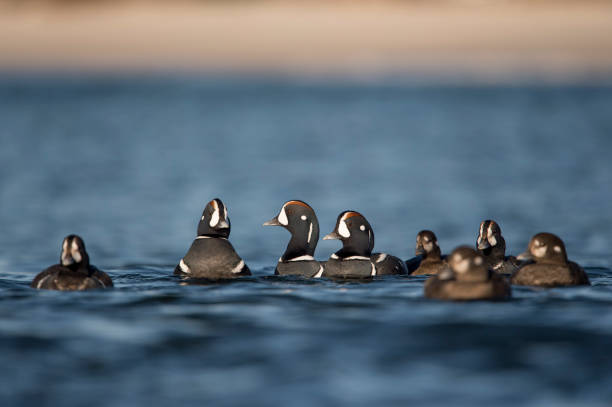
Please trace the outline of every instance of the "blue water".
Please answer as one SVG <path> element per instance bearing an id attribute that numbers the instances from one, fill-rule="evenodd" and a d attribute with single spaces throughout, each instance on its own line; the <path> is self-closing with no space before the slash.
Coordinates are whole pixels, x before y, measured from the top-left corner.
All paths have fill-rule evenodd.
<path id="1" fill-rule="evenodd" d="M 0 76 L 0 400 L 1 406 L 293 405 L 382 405 L 609 406 L 612 402 L 612 125 L 612 86 L 583 85 L 451 86 L 393 80 L 370 83 L 261 78 L 4 76 Z M 346 209 L 360 210 L 374 227 L 377 249 L 408 259 L 413 254 L 415 233 L 426 227 L 435 231 L 444 252 L 475 242 L 479 221 L 491 217 L 500 223 L 511 253 L 523 252 L 531 235 L 546 230 L 564 238 L 570 257 L 587 268 L 593 287 L 544 290 L 515 287 L 512 300 L 504 303 L 441 303 L 422 298 L 423 278 L 391 277 L 367 283 L 344 283 L 272 277 L 273 268 L 289 237 L 284 229 L 261 227 L 289 199 L 305 199 L 318 213 L 322 235 L 332 231 L 337 214 Z M 227 284 L 186 286 L 170 274 L 192 241 L 203 205 L 218 196 L 228 205 L 233 230 L 230 239 L 255 276 Z M 93 263 L 111 274 L 117 288 L 109 291 L 80 293 L 35 292 L 27 286 L 37 272 L 58 261 L 62 238 L 71 232 L 83 235 Z M 340 246 L 334 241 L 321 241 L 316 256 L 324 260 Z"/>

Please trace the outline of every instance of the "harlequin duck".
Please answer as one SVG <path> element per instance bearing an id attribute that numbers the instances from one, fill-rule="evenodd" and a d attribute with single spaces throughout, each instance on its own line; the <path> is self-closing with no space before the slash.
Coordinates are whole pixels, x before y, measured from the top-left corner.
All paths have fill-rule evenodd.
<path id="1" fill-rule="evenodd" d="M 505 256 L 506 245 L 505 240 L 502 236 L 500 227 L 494 220 L 486 220 L 481 222 L 479 232 L 477 239 L 476 247 L 483 257 L 487 268 L 496 272 L 504 274 L 510 274 L 518 269 L 521 264 L 514 256 Z"/>
<path id="2" fill-rule="evenodd" d="M 346 211 L 339 214 L 334 231 L 325 236 L 323 240 L 337 239 L 342 241 L 343 245 L 342 249 L 331 255 L 330 259 L 325 263 L 324 270 L 322 275 L 326 277 L 343 278 L 367 278 L 379 275 L 400 274 L 406 273 L 405 263 L 396 257 L 382 253 L 371 254 L 374 246 L 374 234 L 368 221 L 360 213 L 353 211 Z"/>
<path id="3" fill-rule="evenodd" d="M 437 274 L 443 270 L 448 269 L 448 265 L 441 255 L 441 251 L 436 236 L 432 231 L 426 230 L 422 230 L 417 234 L 416 241 L 415 258 L 411 259 L 406 262 L 411 275 Z"/>
<path id="4" fill-rule="evenodd" d="M 307 277 L 321 276 L 323 272 L 323 266 L 313 258 L 319 237 L 319 227 L 318 220 L 314 211 L 309 205 L 302 201 L 296 200 L 292 200 L 285 203 L 277 216 L 263 224 L 265 226 L 281 226 L 288 230 L 291 234 L 291 238 L 285 251 L 278 261 L 275 271 L 275 275 L 297 275 Z"/>
<path id="5" fill-rule="evenodd" d="M 442 271 L 437 275 L 432 276 L 425 282 L 424 289 L 425 296 L 429 298 L 447 300 L 495 300 L 508 298 L 511 294 L 511 288 L 504 277 L 487 269 L 482 255 L 470 247 L 464 246 L 456 249 L 449 255 L 448 260 L 450 268 Z"/>
<path id="6" fill-rule="evenodd" d="M 533 260 L 535 262 L 523 266 L 511 276 L 511 284 L 549 287 L 562 286 L 585 285 L 590 285 L 588 277 L 584 270 L 577 264 L 568 260 L 565 246 L 562 240 L 558 236 L 548 233 L 540 233 L 533 236 L 528 246 L 527 252 L 520 255 L 519 257 Z"/>
<path id="7" fill-rule="evenodd" d="M 62 250 L 60 258 L 60 263 L 52 266 L 39 273 L 34 279 L 31 284 L 31 288 L 58 290 L 66 291 L 71 290 L 86 290 L 113 287 L 112 279 L 104 272 L 89 264 L 89 259 L 83 239 L 76 235 L 70 235 L 64 238 L 62 245 Z"/>
<path id="8" fill-rule="evenodd" d="M 227 208 L 220 199 L 215 198 L 206 205 L 199 223 L 196 238 L 186 254 L 175 268 L 174 274 L 192 278 L 201 278 L 215 280 L 229 279 L 251 275 L 250 270 L 242 259 L 237 254 L 228 239 L 230 232 L 230 221 L 227 215 Z"/>

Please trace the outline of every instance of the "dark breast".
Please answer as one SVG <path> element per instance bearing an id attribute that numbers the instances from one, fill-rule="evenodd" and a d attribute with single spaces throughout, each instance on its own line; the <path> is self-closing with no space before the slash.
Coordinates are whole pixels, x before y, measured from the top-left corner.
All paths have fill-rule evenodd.
<path id="1" fill-rule="evenodd" d="M 68 291 L 75 291 L 104 288 L 106 287 L 104 283 L 94 275 L 89 276 L 84 273 L 71 270 L 60 265 L 55 265 L 45 270 L 37 275 L 30 286 L 37 289 L 44 289 Z"/>
<path id="2" fill-rule="evenodd" d="M 571 262 L 567 265 L 563 265 L 539 263 L 529 264 L 519 269 L 511 276 L 511 284 L 548 287 L 582 285 L 590 285 L 588 278 L 582 269 L 575 263 Z"/>
<path id="3" fill-rule="evenodd" d="M 395 256 L 390 255 L 382 253 L 375 253 L 371 255 L 371 259 L 374 263 L 376 267 L 376 275 L 396 275 L 407 274 L 407 268 L 405 263 L 400 259 Z"/>
<path id="4" fill-rule="evenodd" d="M 424 291 L 426 297 L 434 299 L 462 301 L 477 300 L 502 300 L 510 297 L 511 293 L 511 288 L 503 276 L 497 275 L 493 275 L 490 280 L 482 282 L 466 282 L 454 280 L 439 280 L 437 276 L 433 276 L 425 282 Z"/>
<path id="5" fill-rule="evenodd" d="M 183 260 L 192 273 L 186 275 L 190 277 L 198 278 L 219 279 L 226 279 L 235 278 L 246 275 L 250 275 L 250 271 L 246 265 L 238 255 L 229 241 L 221 238 L 212 238 L 208 239 L 195 239 Z"/>
<path id="6" fill-rule="evenodd" d="M 315 276 L 320 271 L 322 266 L 319 262 L 310 260 L 312 261 L 300 261 L 282 262 L 278 262 L 275 272 L 276 275 L 290 275 L 301 276 L 311 278 Z"/>
<path id="7" fill-rule="evenodd" d="M 326 262 L 323 277 L 340 278 L 355 278 L 359 279 L 366 278 L 371 278 L 372 274 L 372 267 L 373 263 L 369 260 L 348 260 L 330 259 Z"/>

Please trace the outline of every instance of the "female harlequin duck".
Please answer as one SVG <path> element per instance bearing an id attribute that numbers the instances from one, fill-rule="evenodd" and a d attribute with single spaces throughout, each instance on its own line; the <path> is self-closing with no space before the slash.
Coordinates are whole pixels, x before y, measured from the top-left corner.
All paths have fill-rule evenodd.
<path id="1" fill-rule="evenodd" d="M 436 235 L 431 231 L 427 230 L 422 230 L 417 234 L 416 241 L 415 257 L 406 262 L 408 268 L 411 275 L 416 275 L 437 274 L 444 270 L 449 269 L 445 259 L 446 256 L 442 257 L 440 247 L 439 247 Z"/>
<path id="2" fill-rule="evenodd" d="M 292 200 L 285 203 L 277 216 L 263 224 L 265 226 L 281 226 L 288 230 L 291 234 L 291 238 L 285 251 L 278 261 L 275 271 L 275 275 L 297 275 L 307 277 L 321 276 L 323 272 L 323 266 L 313 258 L 319 237 L 319 227 L 318 220 L 313 209 L 309 205 L 302 201 L 296 200 Z"/>
<path id="3" fill-rule="evenodd" d="M 230 232 L 230 221 L 227 215 L 227 208 L 220 199 L 216 198 L 209 202 L 204 210 L 199 223 L 196 237 L 188 251 L 176 267 L 174 274 L 192 278 L 201 278 L 214 280 L 231 279 L 251 275 L 250 270 L 242 259 L 237 254 L 228 239 Z"/>
<path id="4" fill-rule="evenodd" d="M 543 286 L 548 287 L 582 285 L 590 285 L 588 277 L 584 270 L 577 264 L 568 260 L 565 246 L 562 240 L 558 236 L 548 233 L 539 233 L 532 238 L 529 244 L 527 252 L 518 257 L 530 259 L 535 263 L 526 264 L 513 274 L 511 278 L 511 283 L 518 285 Z"/>
<path id="5" fill-rule="evenodd" d="M 51 266 L 40 273 L 35 277 L 31 284 L 31 288 L 68 291 L 96 289 L 114 287 L 111 278 L 104 272 L 89 264 L 89 256 L 88 256 L 83 239 L 76 235 L 70 235 L 63 239 L 62 250 L 59 264 Z"/>
<path id="6" fill-rule="evenodd" d="M 511 294 L 511 288 L 504 277 L 487 269 L 482 255 L 470 247 L 464 246 L 456 249 L 448 256 L 449 269 L 431 277 L 425 282 L 424 291 L 426 297 L 434 299 L 451 300 L 496 300 L 508 298 Z"/>
<path id="7" fill-rule="evenodd" d="M 334 231 L 324 237 L 324 240 L 335 239 L 341 240 L 343 245 L 342 249 L 333 254 L 325 264 L 322 276 L 338 278 L 368 278 L 379 275 L 406 274 L 406 264 L 397 257 L 381 253 L 371 253 L 374 246 L 374 234 L 369 223 L 360 213 L 353 211 L 346 211 L 339 214 Z"/>
<path id="8" fill-rule="evenodd" d="M 504 274 L 510 274 L 518 269 L 521 264 L 514 256 L 505 256 L 506 245 L 505 240 L 502 236 L 500 226 L 494 221 L 490 220 L 486 220 L 481 222 L 478 236 L 476 246 L 478 250 L 483 257 L 487 268 L 496 272 Z"/>

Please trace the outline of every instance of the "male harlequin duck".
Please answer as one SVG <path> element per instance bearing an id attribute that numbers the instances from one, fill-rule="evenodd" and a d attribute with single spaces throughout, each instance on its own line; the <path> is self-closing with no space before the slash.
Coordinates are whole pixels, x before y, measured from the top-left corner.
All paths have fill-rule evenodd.
<path id="1" fill-rule="evenodd" d="M 229 279 L 251 275 L 250 270 L 242 259 L 237 254 L 228 239 L 230 232 L 230 221 L 227 215 L 227 208 L 220 199 L 216 198 L 209 202 L 204 210 L 199 223 L 196 238 L 186 254 L 175 268 L 174 274 L 192 278 L 202 278 L 216 280 Z"/>
<path id="2" fill-rule="evenodd" d="M 111 278 L 104 272 L 89 264 L 89 256 L 88 256 L 83 239 L 76 235 L 70 235 L 63 239 L 62 250 L 59 264 L 51 266 L 38 274 L 31 283 L 31 288 L 42 289 L 46 289 L 67 291 L 96 289 L 114 287 Z"/>
<path id="3" fill-rule="evenodd" d="M 431 277 L 425 282 L 424 289 L 425 296 L 429 298 L 447 300 L 495 300 L 508 298 L 511 294 L 511 288 L 504 277 L 487 269 L 483 256 L 471 247 L 464 246 L 454 250 L 448 257 L 449 269 Z"/>
<path id="4" fill-rule="evenodd" d="M 514 256 L 505 256 L 506 245 L 505 240 L 502 236 L 500 227 L 495 221 L 489 220 L 481 221 L 479 232 L 477 239 L 476 247 L 483 257 L 485 262 L 485 266 L 496 272 L 504 274 L 510 274 L 518 269 L 521 264 Z"/>
<path id="5" fill-rule="evenodd" d="M 548 287 L 582 285 L 590 285 L 588 277 L 584 270 L 577 264 L 568 260 L 565 246 L 562 240 L 558 236 L 548 233 L 539 233 L 532 238 L 529 244 L 527 252 L 519 256 L 521 258 L 532 259 L 534 263 L 526 264 L 513 274 L 511 278 L 511 283 L 518 285 L 541 286 Z"/>
<path id="6" fill-rule="evenodd" d="M 318 220 L 313 209 L 309 205 L 302 201 L 296 200 L 292 200 L 285 203 L 277 216 L 263 224 L 265 226 L 281 226 L 288 230 L 291 234 L 291 238 L 284 253 L 280 258 L 277 264 L 275 271 L 275 275 L 297 275 L 307 277 L 321 276 L 323 272 L 323 266 L 313 258 L 319 237 L 319 227 Z"/>
<path id="7" fill-rule="evenodd" d="M 342 249 L 333 254 L 325 264 L 322 276 L 338 278 L 367 278 L 379 275 L 400 274 L 406 274 L 405 263 L 396 257 L 382 253 L 371 254 L 374 246 L 374 234 L 369 223 L 360 213 L 353 211 L 346 211 L 339 214 L 334 231 L 324 237 L 324 240 L 335 239 L 341 240 L 343 244 Z"/>
<path id="8" fill-rule="evenodd" d="M 411 259 L 406 262 L 411 275 L 437 274 L 443 270 L 448 269 L 448 265 L 445 259 L 442 258 L 436 235 L 432 231 L 426 230 L 422 230 L 417 234 L 416 241 L 415 258 Z"/>

